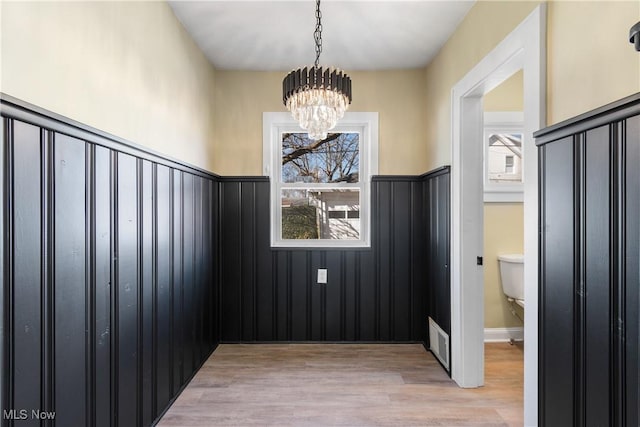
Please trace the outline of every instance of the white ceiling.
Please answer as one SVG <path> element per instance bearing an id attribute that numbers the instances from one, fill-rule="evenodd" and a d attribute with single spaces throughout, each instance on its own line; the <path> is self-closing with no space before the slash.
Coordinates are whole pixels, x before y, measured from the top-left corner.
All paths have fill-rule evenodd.
<path id="1" fill-rule="evenodd" d="M 326 0 L 321 3 L 323 51 L 319 61 L 321 65 L 338 67 L 347 71 L 415 68 L 426 66 L 455 30 L 475 1 L 450 0 L 446 1 L 417 0 L 411 1 L 398 0 L 378 1 Z M 315 28 L 315 2 L 311 0 L 267 1 L 169 1 L 171 8 L 212 64 L 218 69 L 249 70 L 271 70 L 286 71 L 313 63 L 315 59 L 313 32 Z"/>

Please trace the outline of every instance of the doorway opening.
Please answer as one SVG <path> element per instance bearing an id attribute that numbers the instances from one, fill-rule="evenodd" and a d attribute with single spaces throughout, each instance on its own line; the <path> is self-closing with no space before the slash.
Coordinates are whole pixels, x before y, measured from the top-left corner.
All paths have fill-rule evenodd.
<path id="1" fill-rule="evenodd" d="M 531 134 L 545 125 L 546 25 L 546 7 L 542 3 L 530 15 L 454 86 L 452 93 L 451 248 L 451 344 L 452 378 L 462 387 L 478 387 L 484 384 L 484 309 L 483 268 L 478 258 L 482 256 L 483 246 L 483 119 L 482 97 L 519 70 L 523 70 L 523 131 L 524 183 L 523 187 L 524 219 L 524 283 L 526 304 L 524 334 L 525 343 L 524 406 L 525 425 L 537 425 L 537 326 L 538 300 L 537 296 L 538 234 L 538 215 L 537 150 Z"/>
<path id="2" fill-rule="evenodd" d="M 524 161 L 523 150 L 524 139 L 523 128 L 523 72 L 521 69 L 483 97 L 484 126 L 483 139 L 483 176 L 484 198 L 483 210 L 484 218 L 483 226 L 484 308 L 484 342 L 519 342 L 517 348 L 522 351 L 525 302 L 523 280 L 524 227 L 523 194 Z"/>

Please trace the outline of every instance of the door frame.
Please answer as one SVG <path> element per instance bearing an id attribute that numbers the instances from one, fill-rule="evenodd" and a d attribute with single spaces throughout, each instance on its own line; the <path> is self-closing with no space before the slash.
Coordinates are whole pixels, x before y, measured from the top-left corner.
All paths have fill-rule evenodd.
<path id="1" fill-rule="evenodd" d="M 546 125 L 546 4 L 541 4 L 452 88 L 452 175 L 451 196 L 452 205 L 451 220 L 451 340 L 452 378 L 462 387 L 478 387 L 484 384 L 484 292 L 483 267 L 476 265 L 476 256 L 482 256 L 483 248 L 483 131 L 482 97 L 520 69 L 524 70 L 523 86 L 524 100 L 524 259 L 525 291 L 524 412 L 525 426 L 537 425 L 538 300 L 538 190 L 537 151 L 532 133 Z"/>

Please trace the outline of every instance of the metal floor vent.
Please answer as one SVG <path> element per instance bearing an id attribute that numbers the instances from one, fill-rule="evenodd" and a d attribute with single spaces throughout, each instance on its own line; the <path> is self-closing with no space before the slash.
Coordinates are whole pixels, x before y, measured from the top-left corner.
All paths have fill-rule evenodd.
<path id="1" fill-rule="evenodd" d="M 448 371 L 449 369 L 449 337 L 439 326 L 433 319 L 429 317 L 429 335 L 430 349 Z"/>

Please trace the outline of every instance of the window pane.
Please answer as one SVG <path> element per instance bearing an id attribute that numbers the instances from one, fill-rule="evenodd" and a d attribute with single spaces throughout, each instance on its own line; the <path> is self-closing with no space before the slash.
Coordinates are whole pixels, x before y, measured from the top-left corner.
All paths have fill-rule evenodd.
<path id="1" fill-rule="evenodd" d="M 359 216 L 360 204 L 360 191 L 351 189 L 347 190 L 288 189 L 282 191 L 281 199 L 282 219 L 282 239 L 303 239 L 356 240 L 360 238 L 360 220 Z"/>
<path id="2" fill-rule="evenodd" d="M 328 183 L 347 182 L 354 183 L 359 181 L 359 133 L 330 133 L 326 139 L 318 141 L 310 140 L 306 133 L 282 133 L 282 181 L 286 183 L 302 182 L 311 183 Z"/>
<path id="3" fill-rule="evenodd" d="M 342 210 L 330 210 L 328 213 L 329 220 L 330 219 L 342 219 L 346 217 L 346 211 Z"/>
<path id="4" fill-rule="evenodd" d="M 522 183 L 522 134 L 500 134 L 497 133 L 489 135 L 488 145 L 489 143 L 487 165 L 489 177 L 489 181 L 493 183 Z"/>

